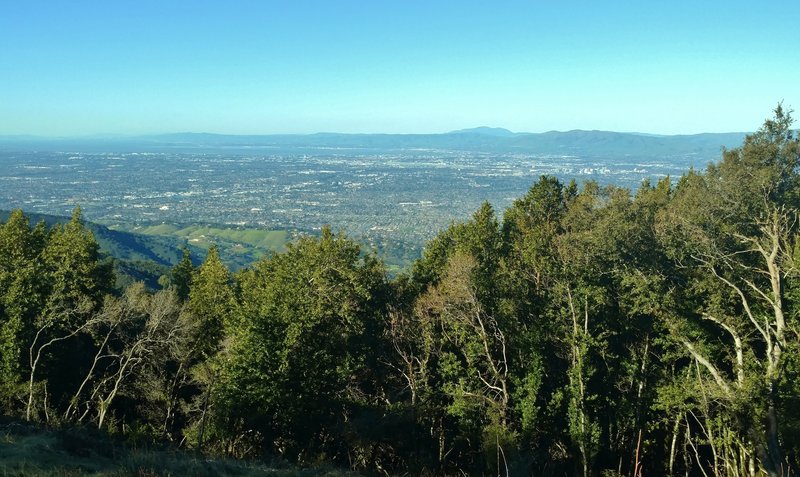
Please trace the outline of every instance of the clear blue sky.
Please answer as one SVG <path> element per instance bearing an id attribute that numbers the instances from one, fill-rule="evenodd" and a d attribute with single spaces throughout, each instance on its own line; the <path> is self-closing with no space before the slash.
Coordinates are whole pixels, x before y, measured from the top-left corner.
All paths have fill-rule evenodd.
<path id="1" fill-rule="evenodd" d="M 439 132 L 482 125 L 505 127 L 517 131 L 588 129 L 674 133 L 754 130 L 780 100 L 800 111 L 800 6 L 794 1 L 691 1 L 587 2 L 393 1 L 204 1 L 200 0 L 72 1 L 0 0 L 0 134 L 77 135 L 100 133 L 152 133 L 184 131 L 253 134 L 263 133 L 356 132 Z"/>

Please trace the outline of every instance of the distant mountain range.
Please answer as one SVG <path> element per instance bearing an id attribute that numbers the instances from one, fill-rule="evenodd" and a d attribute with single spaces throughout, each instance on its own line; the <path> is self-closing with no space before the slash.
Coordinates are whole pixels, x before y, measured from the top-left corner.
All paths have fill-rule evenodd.
<path id="1" fill-rule="evenodd" d="M 689 135 L 663 135 L 577 130 L 563 132 L 553 131 L 542 133 L 517 133 L 501 128 L 480 127 L 439 134 L 356 134 L 320 133 L 305 135 L 230 135 L 203 133 L 180 133 L 138 136 L 97 136 L 74 138 L 45 138 L 26 136 L 0 136 L 0 148 L 6 150 L 142 152 L 196 152 L 221 149 L 231 152 L 250 152 L 261 149 L 303 153 L 307 149 L 340 149 L 389 150 L 432 149 L 492 153 L 521 153 L 553 155 L 666 157 L 691 155 L 711 159 L 718 158 L 722 147 L 732 148 L 740 145 L 746 133 L 708 133 Z"/>
<path id="2" fill-rule="evenodd" d="M 492 127 L 481 126 L 481 127 L 472 128 L 453 131 L 447 134 L 478 134 L 497 137 L 511 137 L 517 135 L 521 133 L 516 133 L 504 128 L 500 128 Z"/>

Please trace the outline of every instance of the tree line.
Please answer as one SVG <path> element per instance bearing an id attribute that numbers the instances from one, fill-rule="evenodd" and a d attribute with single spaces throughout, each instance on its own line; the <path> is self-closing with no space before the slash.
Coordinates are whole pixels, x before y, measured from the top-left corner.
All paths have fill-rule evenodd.
<path id="1" fill-rule="evenodd" d="M 66 225 L 34 225 L 18 210 L 0 227 L 0 404 L 4 414 L 55 425 L 88 425 L 141 442 L 166 442 L 203 453 L 248 458 L 278 456 L 301 465 L 327 462 L 374 475 L 664 475 L 787 476 L 796 474 L 800 455 L 799 275 L 800 149 L 790 115 L 779 105 L 762 127 L 704 171 L 642 184 L 637 191 L 589 182 L 579 185 L 544 176 L 499 217 L 487 202 L 467 221 L 454 223 L 431 241 L 408 272 L 390 280 L 382 262 L 355 242 L 327 229 L 232 275 L 213 247 L 198 268 L 187 251 L 158 291 L 136 284 L 115 291 L 112 264 L 103 258 L 78 209 Z"/>

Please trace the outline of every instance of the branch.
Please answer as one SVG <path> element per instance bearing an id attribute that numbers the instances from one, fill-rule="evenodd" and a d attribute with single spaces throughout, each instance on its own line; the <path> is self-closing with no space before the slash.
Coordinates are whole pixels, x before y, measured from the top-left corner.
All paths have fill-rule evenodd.
<path id="1" fill-rule="evenodd" d="M 703 312 L 701 316 L 705 319 L 716 323 L 728 332 L 733 337 L 737 363 L 737 379 L 740 385 L 742 385 L 744 381 L 743 344 L 742 346 L 742 341 L 737 332 L 730 326 L 713 316 Z"/>
<path id="2" fill-rule="evenodd" d="M 502 394 L 503 393 L 503 389 L 497 386 L 491 384 L 481 375 L 479 371 L 476 370 L 476 374 L 479 378 L 484 384 L 488 388 Z"/>
<path id="3" fill-rule="evenodd" d="M 718 385 L 729 395 L 731 394 L 731 390 L 725 380 L 711 362 L 698 352 L 692 343 L 687 340 L 683 340 L 682 342 L 694 358 L 708 370 Z"/>
<path id="4" fill-rule="evenodd" d="M 746 297 L 739 287 L 730 281 L 718 274 L 716 270 L 713 266 L 710 266 L 711 271 L 715 276 L 734 290 L 739 295 L 742 304 L 749 319 L 761 334 L 765 341 L 769 340 L 767 333 L 760 325 L 753 315 Z"/>
<path id="5" fill-rule="evenodd" d="M 745 279 L 742 280 L 758 294 L 773 308 L 776 306 L 774 300 L 758 288 L 752 281 Z"/>

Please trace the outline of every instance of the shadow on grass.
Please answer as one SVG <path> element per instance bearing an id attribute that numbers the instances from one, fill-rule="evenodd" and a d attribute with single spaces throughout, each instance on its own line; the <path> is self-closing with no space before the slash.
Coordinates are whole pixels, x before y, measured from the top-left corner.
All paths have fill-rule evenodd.
<path id="1" fill-rule="evenodd" d="M 193 453 L 162 448 L 146 449 L 134 449 L 122 442 L 92 428 L 77 428 L 51 429 L 11 419 L 0 417 L 0 477 L 11 476 L 46 476 L 61 477 L 84 476 L 134 477 L 189 476 L 207 477 L 216 476 L 245 477 L 256 476 L 291 477 L 355 477 L 355 474 L 327 468 L 301 469 L 281 463 L 268 463 L 225 459 L 208 459 Z"/>

